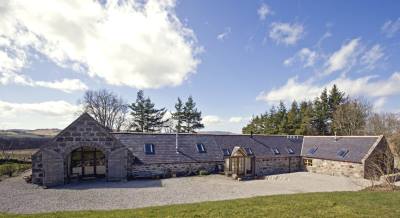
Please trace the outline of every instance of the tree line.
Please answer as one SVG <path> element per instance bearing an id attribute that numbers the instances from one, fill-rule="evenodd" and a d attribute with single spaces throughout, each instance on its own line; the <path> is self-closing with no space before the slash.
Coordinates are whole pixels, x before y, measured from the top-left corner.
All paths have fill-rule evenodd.
<path id="1" fill-rule="evenodd" d="M 191 95 L 184 103 L 179 97 L 175 106 L 175 111 L 171 112 L 171 117 L 167 118 L 167 111 L 165 107 L 161 108 L 157 108 L 150 98 L 145 96 L 143 90 L 138 90 L 135 102 L 128 104 L 120 97 L 114 93 L 103 88 L 102 90 L 92 91 L 93 90 L 86 91 L 83 98 L 80 102 L 83 107 L 83 111 L 88 113 L 96 120 L 108 129 L 116 131 L 152 132 L 183 132 L 190 133 L 195 132 L 199 129 L 203 128 L 201 111 L 197 109 L 196 104 Z"/>
<path id="2" fill-rule="evenodd" d="M 352 98 L 348 96 L 334 84 L 329 91 L 325 88 L 318 97 L 311 101 L 303 101 L 299 103 L 296 101 L 292 101 L 289 110 L 282 101 L 276 106 L 272 106 L 267 112 L 253 117 L 249 123 L 242 129 L 242 133 L 269 134 L 314 135 L 359 135 L 372 134 L 376 135 L 381 134 L 392 135 L 400 130 L 400 122 L 397 115 L 388 113 L 384 114 L 373 113 L 371 105 L 365 100 Z"/>

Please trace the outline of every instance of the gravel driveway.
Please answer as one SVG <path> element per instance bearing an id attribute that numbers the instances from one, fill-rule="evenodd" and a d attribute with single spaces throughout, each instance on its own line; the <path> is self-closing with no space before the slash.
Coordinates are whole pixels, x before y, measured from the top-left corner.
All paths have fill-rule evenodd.
<path id="1" fill-rule="evenodd" d="M 8 179 L 0 182 L 0 212 L 28 213 L 73 210 L 119 209 L 145 207 L 149 206 L 219 200 L 251 197 L 255 196 L 312 192 L 347 191 L 354 191 L 359 190 L 368 185 L 368 181 L 351 179 L 344 177 L 338 177 L 302 172 L 294 173 L 269 176 L 262 180 L 244 181 L 240 182 L 221 175 L 213 175 L 201 177 L 186 177 L 156 180 L 138 180 L 126 182 L 109 182 L 95 181 L 72 184 L 50 189 L 44 189 L 36 185 L 28 184 L 23 181 L 22 176 Z"/>

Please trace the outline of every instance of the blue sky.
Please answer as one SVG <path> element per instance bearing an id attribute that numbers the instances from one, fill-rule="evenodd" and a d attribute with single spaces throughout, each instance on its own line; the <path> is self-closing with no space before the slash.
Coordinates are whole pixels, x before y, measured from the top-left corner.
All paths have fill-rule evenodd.
<path id="1" fill-rule="evenodd" d="M 143 3 L 129 1 L 118 4 L 110 2 L 102 4 L 90 1 L 48 1 L 39 6 L 19 1 L 1 1 L 0 7 L 0 42 L 0 128 L 62 128 L 72 120 L 79 108 L 78 100 L 87 89 L 107 88 L 122 96 L 129 102 L 133 102 L 140 87 L 158 106 L 172 109 L 177 97 L 193 96 L 205 118 L 206 130 L 221 130 L 239 132 L 252 116 L 263 112 L 281 100 L 288 103 L 294 99 L 303 100 L 313 99 L 322 89 L 335 83 L 350 96 L 367 98 L 378 112 L 400 112 L 400 106 L 400 3 L 395 1 L 195 1 L 150 1 Z"/>

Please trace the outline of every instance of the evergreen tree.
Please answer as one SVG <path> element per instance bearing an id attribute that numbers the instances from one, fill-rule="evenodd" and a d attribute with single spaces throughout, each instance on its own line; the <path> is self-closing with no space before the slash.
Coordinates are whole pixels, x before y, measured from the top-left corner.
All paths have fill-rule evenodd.
<path id="1" fill-rule="evenodd" d="M 277 115 L 277 119 L 276 117 L 278 129 L 278 134 L 287 134 L 288 130 L 287 125 L 288 122 L 287 111 L 285 104 L 281 101 L 279 104 Z"/>
<path id="2" fill-rule="evenodd" d="M 201 113 L 196 107 L 196 105 L 191 96 L 189 96 L 189 97 L 185 104 L 183 108 L 184 119 L 183 120 L 183 128 L 184 132 L 194 132 L 198 129 L 204 128 L 204 126 L 201 122 L 202 120 Z"/>
<path id="3" fill-rule="evenodd" d="M 185 119 L 184 106 L 180 98 L 178 98 L 177 102 L 175 105 L 175 111 L 176 112 L 172 113 L 172 119 L 175 120 L 176 123 L 175 128 L 176 132 L 181 133 L 179 132 L 183 132 L 183 123 Z"/>
<path id="4" fill-rule="evenodd" d="M 166 108 L 156 109 L 154 103 L 151 102 L 150 98 L 145 98 L 142 90 L 138 90 L 136 102 L 132 103 L 129 107 L 131 109 L 131 113 L 132 119 L 131 128 L 134 128 L 134 131 L 141 132 L 151 132 L 160 131 L 160 130 L 168 120 L 164 120 L 164 116 L 166 112 Z"/>
<path id="5" fill-rule="evenodd" d="M 312 125 L 316 132 L 320 135 L 327 135 L 328 133 L 329 113 L 329 109 L 328 98 L 327 89 L 325 88 L 321 94 L 320 97 L 316 98 L 314 102 L 313 112 L 312 121 Z"/>
<path id="6" fill-rule="evenodd" d="M 301 123 L 301 118 L 300 111 L 298 105 L 296 101 L 293 101 L 291 105 L 291 107 L 288 113 L 287 114 L 287 134 L 294 135 L 292 134 L 296 134 L 296 133 L 300 127 Z"/>
<path id="7" fill-rule="evenodd" d="M 328 128 L 329 128 L 329 132 L 331 135 L 334 134 L 335 130 L 333 125 L 332 124 L 334 121 L 334 114 L 338 107 L 344 103 L 346 102 L 346 100 L 344 92 L 341 92 L 337 87 L 335 83 L 330 91 L 328 99 L 328 114 L 329 124 L 330 124 Z"/>
<path id="8" fill-rule="evenodd" d="M 295 134 L 300 135 L 308 135 L 312 134 L 312 128 L 311 124 L 312 116 L 312 103 L 310 102 L 305 102 L 305 101 L 300 104 L 300 124 L 298 129 L 296 129 Z"/>

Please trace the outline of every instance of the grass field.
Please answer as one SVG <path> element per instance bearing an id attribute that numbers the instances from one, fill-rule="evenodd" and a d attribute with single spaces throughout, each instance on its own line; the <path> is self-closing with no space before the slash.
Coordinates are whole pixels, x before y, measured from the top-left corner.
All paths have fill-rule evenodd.
<path id="1" fill-rule="evenodd" d="M 184 217 L 283 217 L 400 217 L 400 192 L 373 192 L 361 191 L 359 192 L 345 192 L 317 193 L 286 195 L 270 196 L 223 201 L 154 207 L 138 209 L 102 211 L 88 211 L 66 212 L 48 213 L 28 215 L 22 215 L 0 214 L 0 217 L 56 217 L 60 218 L 67 217 L 83 217 L 87 218 L 102 217 Z"/>

